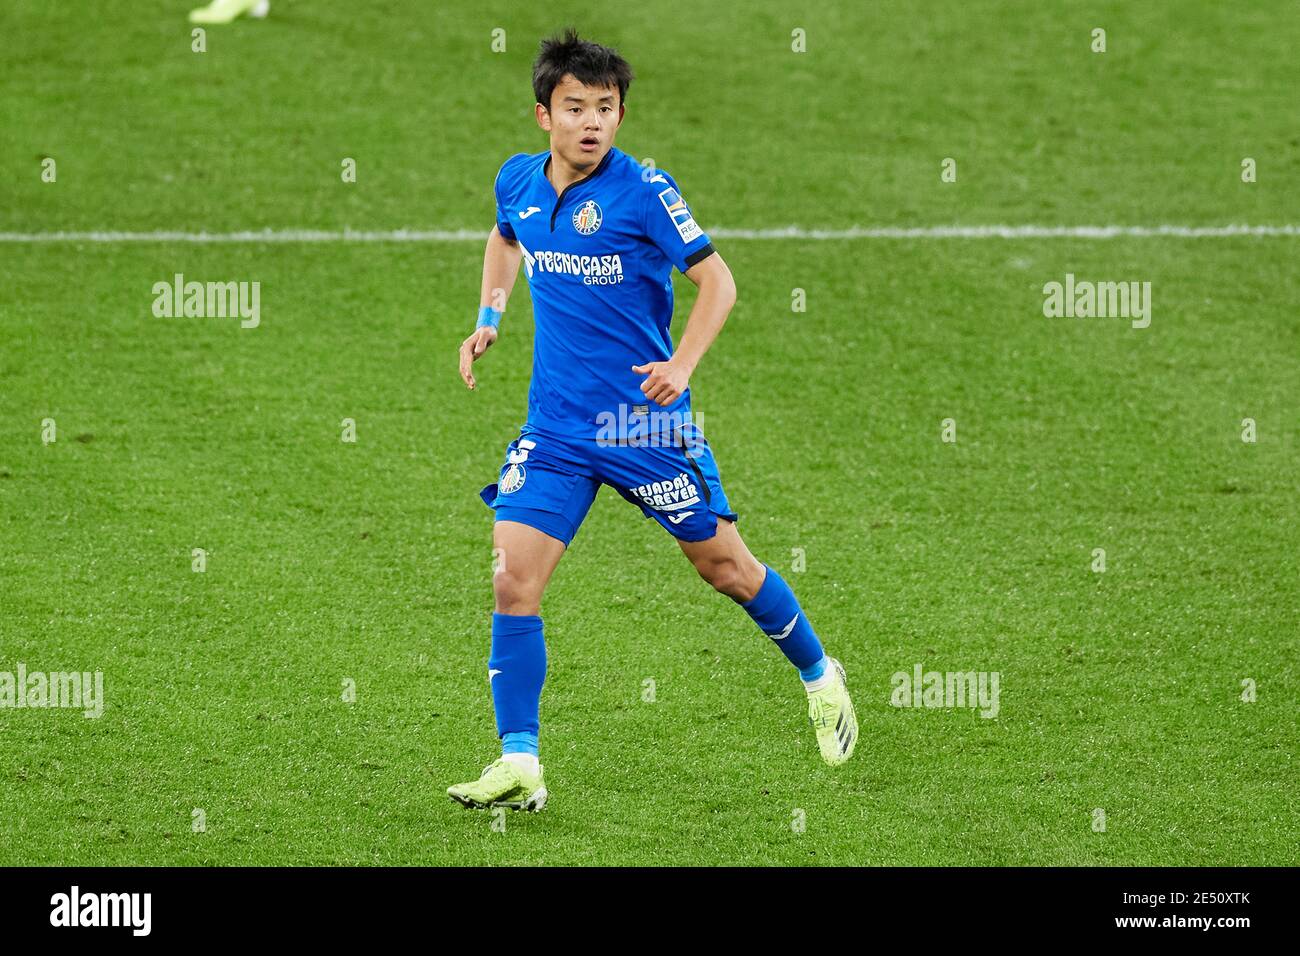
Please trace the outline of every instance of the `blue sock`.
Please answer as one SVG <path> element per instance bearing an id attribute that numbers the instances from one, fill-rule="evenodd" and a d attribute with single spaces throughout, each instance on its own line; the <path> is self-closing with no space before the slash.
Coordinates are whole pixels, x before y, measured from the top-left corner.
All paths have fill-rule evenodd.
<path id="1" fill-rule="evenodd" d="M 537 734 L 520 731 L 521 732 L 508 732 L 502 735 L 502 755 L 513 753 L 526 753 L 535 756 L 539 754 Z"/>
<path id="2" fill-rule="evenodd" d="M 509 615 L 493 613 L 491 652 L 488 666 L 498 734 L 503 739 L 503 753 L 518 752 L 538 755 L 539 711 L 540 697 L 545 677 L 547 661 L 542 618 L 536 615 Z"/>
<path id="3" fill-rule="evenodd" d="M 821 677 L 826 665 L 824 650 L 811 625 L 789 586 L 779 574 L 769 566 L 765 565 L 766 576 L 762 585 L 753 599 L 741 605 L 764 633 L 771 637 L 787 658 L 798 669 L 803 680 L 810 681 Z"/>

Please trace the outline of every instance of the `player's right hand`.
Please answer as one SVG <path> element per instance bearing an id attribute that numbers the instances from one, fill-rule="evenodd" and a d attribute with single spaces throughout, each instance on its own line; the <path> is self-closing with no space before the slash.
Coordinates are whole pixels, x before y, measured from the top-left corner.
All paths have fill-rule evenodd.
<path id="1" fill-rule="evenodd" d="M 462 343 L 459 353 L 459 368 L 460 374 L 467 387 L 473 391 L 476 384 L 471 368 L 473 362 L 479 358 L 496 339 L 498 334 L 496 329 L 486 325 L 477 329 Z"/>

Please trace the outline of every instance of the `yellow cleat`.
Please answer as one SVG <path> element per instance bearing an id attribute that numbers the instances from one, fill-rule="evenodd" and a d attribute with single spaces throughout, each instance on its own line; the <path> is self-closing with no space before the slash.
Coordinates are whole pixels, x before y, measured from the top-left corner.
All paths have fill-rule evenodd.
<path id="1" fill-rule="evenodd" d="M 845 763 L 853 754 L 858 733 L 858 725 L 853 705 L 847 690 L 844 669 L 837 659 L 831 658 L 827 661 L 834 672 L 832 680 L 826 687 L 808 694 L 809 706 L 809 720 L 815 730 L 822 758 L 827 764 L 834 766 Z"/>
<path id="2" fill-rule="evenodd" d="M 189 14 L 190 22 L 200 24 L 228 24 L 245 13 L 254 18 L 264 18 L 269 11 L 269 0 L 213 0 L 206 6 L 192 10 Z"/>
<path id="3" fill-rule="evenodd" d="M 478 780 L 452 786 L 446 791 L 450 797 L 468 808 L 481 809 L 500 806 L 515 810 L 540 811 L 547 801 L 548 793 L 543 783 L 543 768 L 539 765 L 537 774 L 533 775 L 510 761 L 499 759 L 486 767 Z"/>

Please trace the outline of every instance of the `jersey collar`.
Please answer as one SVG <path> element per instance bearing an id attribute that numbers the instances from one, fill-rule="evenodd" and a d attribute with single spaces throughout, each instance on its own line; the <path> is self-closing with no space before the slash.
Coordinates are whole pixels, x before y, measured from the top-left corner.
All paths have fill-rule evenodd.
<path id="1" fill-rule="evenodd" d="M 571 189 L 594 178 L 602 173 L 609 165 L 618 147 L 611 146 L 610 149 L 591 173 L 569 184 L 559 195 L 560 200 Z M 549 149 L 544 153 L 545 159 L 538 168 L 540 176 L 554 192 L 554 188 L 547 177 L 551 156 Z"/>
<path id="2" fill-rule="evenodd" d="M 573 189 L 595 178 L 607 168 L 617 148 L 612 147 L 594 170 L 586 176 L 569 184 L 557 197 L 550 218 L 550 231 L 554 233 L 556 216 L 561 208 L 566 197 Z M 545 174 L 551 158 L 548 150 L 545 161 L 539 168 L 539 173 L 548 190 L 554 193 L 554 188 Z"/>

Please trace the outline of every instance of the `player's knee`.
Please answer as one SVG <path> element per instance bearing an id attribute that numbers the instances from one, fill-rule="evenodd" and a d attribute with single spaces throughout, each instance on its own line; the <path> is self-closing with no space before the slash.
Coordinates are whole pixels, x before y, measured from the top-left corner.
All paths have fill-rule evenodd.
<path id="1" fill-rule="evenodd" d="M 511 571 L 503 569 L 496 572 L 493 577 L 493 587 L 497 613 L 512 614 L 535 614 L 539 612 L 541 593 L 541 588 L 534 578 Z"/>
<path id="2" fill-rule="evenodd" d="M 732 558 L 724 558 L 696 567 L 700 574 L 716 590 L 742 603 L 750 600 L 756 595 L 762 580 L 757 577 L 753 569 Z"/>

